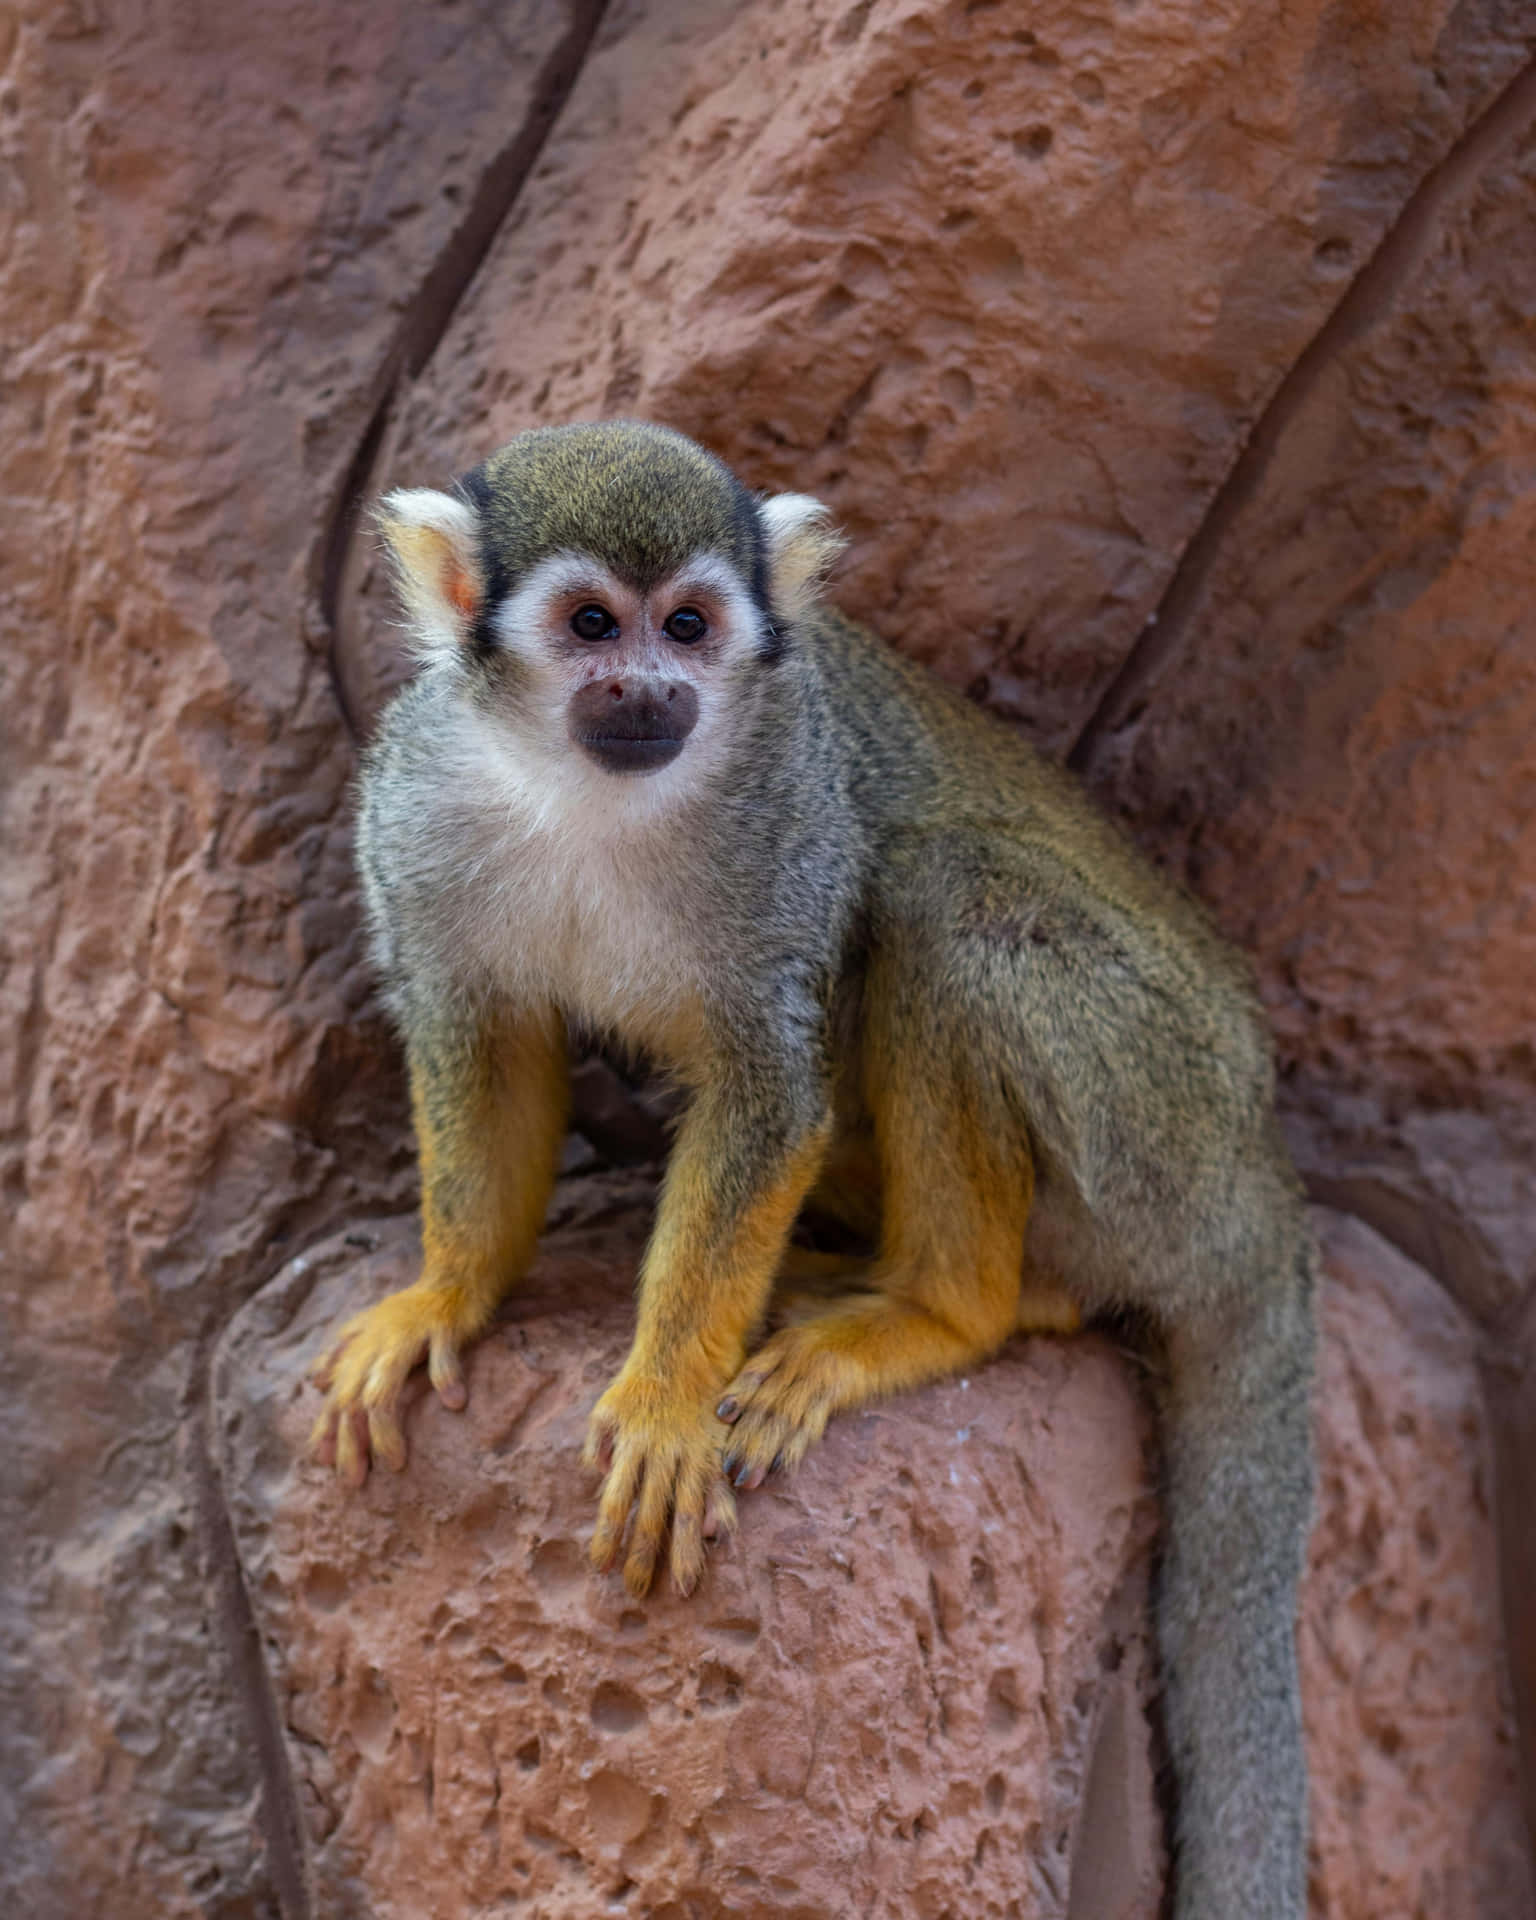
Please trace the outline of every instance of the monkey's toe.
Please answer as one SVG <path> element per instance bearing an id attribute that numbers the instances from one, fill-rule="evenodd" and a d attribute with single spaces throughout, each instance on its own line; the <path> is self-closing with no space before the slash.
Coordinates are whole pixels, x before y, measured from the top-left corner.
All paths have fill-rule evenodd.
<path id="1" fill-rule="evenodd" d="M 790 1327 L 774 1337 L 740 1372 L 717 1407 L 717 1415 L 730 1427 L 723 1460 L 727 1479 L 742 1490 L 756 1488 L 772 1472 L 794 1468 L 823 1433 L 828 1420 L 843 1402 L 846 1383 L 838 1356 L 822 1347 L 811 1325 Z"/>
<path id="2" fill-rule="evenodd" d="M 625 1380 L 622 1374 L 594 1408 L 584 1456 L 588 1465 L 605 1473 L 590 1553 L 595 1568 L 606 1573 L 622 1561 L 625 1586 L 637 1599 L 650 1590 L 658 1566 L 665 1563 L 680 1594 L 691 1594 L 703 1572 L 706 1540 L 730 1530 L 735 1518 L 734 1501 L 719 1480 L 719 1432 L 706 1413 L 671 1401 L 650 1382 Z"/>

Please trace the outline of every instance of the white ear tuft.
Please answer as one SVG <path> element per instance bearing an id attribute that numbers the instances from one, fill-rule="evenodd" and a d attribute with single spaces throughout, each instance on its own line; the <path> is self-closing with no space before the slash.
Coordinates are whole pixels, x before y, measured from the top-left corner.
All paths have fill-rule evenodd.
<path id="1" fill-rule="evenodd" d="M 847 542 L 831 523 L 830 510 L 814 497 L 800 494 L 781 494 L 760 502 L 760 512 L 767 541 L 770 599 L 777 616 L 789 624 L 797 622 L 813 605 L 832 565 Z"/>
<path id="2" fill-rule="evenodd" d="M 392 491 L 380 504 L 376 521 L 393 557 L 398 589 L 410 622 L 412 651 L 425 660 L 464 648 L 473 632 L 484 598 L 476 514 L 464 500 L 428 488 Z"/>

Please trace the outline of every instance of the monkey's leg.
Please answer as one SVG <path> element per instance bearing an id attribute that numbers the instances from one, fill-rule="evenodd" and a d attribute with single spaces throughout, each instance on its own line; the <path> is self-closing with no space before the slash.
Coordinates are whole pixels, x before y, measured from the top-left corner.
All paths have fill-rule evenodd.
<path id="1" fill-rule="evenodd" d="M 772 1468 L 797 1463 L 834 1413 L 960 1369 L 990 1355 L 1016 1327 L 1069 1331 L 1078 1324 L 1077 1309 L 1055 1289 L 1028 1296 L 1021 1289 L 1024 1236 L 1034 1181 L 1027 1146 L 1017 1117 L 989 1098 L 962 1009 L 951 1018 L 931 995 L 898 992 L 882 967 L 870 976 L 865 1079 L 877 1137 L 884 1198 L 880 1257 L 865 1274 L 866 1291 L 844 1295 L 825 1310 L 776 1333 L 735 1377 L 717 1411 L 734 1428 L 725 1458 L 739 1485 L 756 1485 Z"/>
<path id="2" fill-rule="evenodd" d="M 775 1328 L 813 1317 L 860 1285 L 870 1266 L 869 1255 L 823 1251 L 792 1244 L 787 1246 L 775 1277 L 766 1323 Z"/>
<path id="3" fill-rule="evenodd" d="M 836 1283 L 847 1283 L 869 1268 L 868 1258 L 860 1255 L 826 1251 L 791 1244 L 787 1246 L 779 1266 L 778 1279 L 788 1290 L 781 1299 L 776 1289 L 775 1304 L 787 1307 L 803 1293 L 812 1298 L 833 1289 Z"/>
<path id="4" fill-rule="evenodd" d="M 355 1488 L 365 1481 L 371 1456 L 399 1471 L 407 1454 L 398 1405 L 405 1380 L 423 1357 L 443 1404 L 458 1409 L 466 1402 L 459 1350 L 486 1327 L 502 1297 L 531 1261 L 550 1194 L 566 1119 L 567 1077 L 564 1024 L 552 1010 L 486 1024 L 441 1025 L 408 1038 L 409 1068 L 422 1183 L 423 1269 L 419 1280 L 345 1322 L 315 1377 L 328 1398 L 311 1437 L 317 1456 Z"/>
<path id="5" fill-rule="evenodd" d="M 872 1130 L 866 1126 L 856 1131 L 835 1132 L 820 1173 L 807 1201 L 808 1214 L 821 1216 L 871 1243 L 878 1239 L 881 1211 L 880 1174 L 878 1155 Z"/>
<path id="6" fill-rule="evenodd" d="M 801 1100 L 799 1113 L 767 1111 L 747 1087 L 720 1084 L 703 1090 L 686 1114 L 667 1172 L 656 1227 L 641 1271 L 636 1338 L 623 1368 L 593 1409 L 585 1459 L 607 1470 L 591 1550 L 594 1563 L 605 1570 L 625 1553 L 624 1582 L 637 1597 L 648 1589 L 670 1529 L 670 1567 L 677 1589 L 687 1594 L 699 1579 L 710 1518 L 727 1527 L 735 1514 L 719 1472 L 721 1431 L 713 1410 L 726 1382 L 741 1363 L 748 1335 L 762 1317 L 793 1221 L 820 1165 L 829 1130 L 817 1101 Z"/>
<path id="7" fill-rule="evenodd" d="M 871 1128 L 852 1138 L 835 1131 L 816 1181 L 799 1216 L 799 1224 L 818 1242 L 830 1235 L 835 1243 L 831 1249 L 790 1242 L 785 1248 L 773 1290 L 771 1316 L 776 1324 L 824 1307 L 830 1299 L 861 1283 L 871 1264 L 871 1249 L 878 1238 L 880 1213 L 879 1172 Z"/>

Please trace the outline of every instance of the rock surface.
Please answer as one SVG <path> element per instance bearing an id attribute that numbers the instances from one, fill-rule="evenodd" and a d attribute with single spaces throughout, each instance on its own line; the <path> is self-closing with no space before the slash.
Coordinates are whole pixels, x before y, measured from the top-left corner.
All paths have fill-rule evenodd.
<path id="1" fill-rule="evenodd" d="M 1299 1639 L 1312 1787 L 1312 1912 L 1336 1920 L 1393 1915 L 1522 1917 L 1536 1911 L 1536 1892 L 1521 1819 L 1518 1760 L 1507 1669 L 1497 1653 L 1499 1606 L 1489 1421 L 1478 1400 L 1478 1341 L 1428 1276 L 1356 1219 L 1318 1211 L 1326 1264 L 1317 1406 L 1319 1483 Z"/>
<path id="2" fill-rule="evenodd" d="M 1320 1191 L 1369 1217 L 1448 1287 L 1493 1343 L 1504 1583 L 1526 1724 L 1536 1730 L 1531 1498 L 1536 1497 L 1536 1330 L 1530 988 L 1532 486 L 1530 143 L 1536 48 L 1525 0 L 1305 0 L 1284 10 L 1045 0 L 1032 10 L 928 0 L 594 0 L 127 10 L 28 0 L 0 10 L 0 489 L 0 845 L 0 1529 L 8 1544 L 0 1596 L 0 1908 L 66 1920 L 308 1920 L 304 1823 L 234 1544 L 208 1426 L 209 1357 L 228 1322 L 292 1253 L 409 1204 L 412 1180 L 396 1060 L 361 966 L 346 822 L 349 739 L 399 672 L 359 511 L 386 480 L 441 481 L 521 425 L 613 408 L 658 414 L 711 439 L 756 484 L 820 489 L 855 536 L 839 597 L 1059 753 L 1074 747 L 1100 789 L 1256 949 L 1286 1053 L 1292 1134 Z M 1439 1609 L 1439 1562 L 1406 1557 L 1395 1604 L 1368 1615 L 1388 1663 L 1410 1655 L 1421 1601 Z M 1457 1761 L 1468 1860 L 1504 1861 L 1502 1775 Z M 1483 1739 L 1497 1737 L 1498 1630 L 1468 1587 L 1457 1630 L 1485 1662 Z M 1103 1756 L 1141 1723 L 1108 1680 L 1088 1800 L 1126 1783 Z M 1396 1754 L 1360 1769 L 1366 1787 L 1428 1765 L 1440 1735 L 1408 1715 Z M 1067 1789 L 1019 1761 L 1019 1791 L 1052 1846 Z M 1420 1844 L 1408 1818 L 1395 1845 L 1394 1911 Z M 1086 1494 L 1072 1521 L 1087 1541 L 1106 1520 Z M 1449 1913 L 1467 1882 L 1416 1895 Z"/>
<path id="3" fill-rule="evenodd" d="M 793 1481 L 744 1500 L 741 1530 L 690 1602 L 664 1593 L 639 1606 L 584 1561 L 593 1497 L 577 1463 L 586 1412 L 623 1355 L 631 1316 L 624 1290 L 647 1222 L 632 1183 L 585 1181 L 566 1188 L 534 1279 L 474 1357 L 467 1414 L 420 1405 L 406 1476 L 375 1475 L 355 1499 L 298 1457 L 318 1400 L 303 1378 L 338 1316 L 414 1271 L 410 1226 L 379 1222 L 294 1260 L 234 1321 L 215 1364 L 224 1482 L 309 1828 L 315 1911 L 403 1920 L 525 1910 L 573 1919 L 609 1909 L 656 1915 L 1070 1916 L 1070 1920 L 1153 1920 L 1164 1866 L 1153 1781 L 1144 1595 L 1155 1505 L 1144 1467 L 1147 1434 L 1131 1371 L 1104 1339 L 1019 1342 L 977 1374 L 839 1422 Z M 1512 1920 L 1531 1912 L 1508 1693 L 1500 1672 L 1487 1425 L 1477 1411 L 1475 1341 L 1434 1284 L 1357 1221 L 1323 1216 L 1329 1266 L 1319 1404 L 1320 1500 L 1300 1632 L 1313 1782 L 1313 1911 L 1334 1920 L 1376 1920 L 1388 1913 Z"/>
<path id="4" fill-rule="evenodd" d="M 1480 166 L 1450 169 L 1402 229 L 1391 281 L 1364 303 L 1326 367 L 1292 384 L 1209 559 L 1190 555 L 1157 647 L 1163 663 L 1085 756 L 1095 779 L 1258 957 L 1278 1039 L 1295 1072 L 1289 1098 L 1306 1169 L 1363 1204 L 1375 1186 L 1384 1207 L 1417 1186 L 1463 1223 L 1462 1244 L 1419 1242 L 1485 1324 L 1509 1318 L 1536 1271 L 1536 1055 L 1536 773 L 1528 748 L 1536 723 L 1536 646 L 1531 645 L 1531 556 L 1536 553 L 1536 368 L 1529 349 L 1536 280 L 1529 216 L 1536 189 L 1536 74 L 1509 103 Z"/>

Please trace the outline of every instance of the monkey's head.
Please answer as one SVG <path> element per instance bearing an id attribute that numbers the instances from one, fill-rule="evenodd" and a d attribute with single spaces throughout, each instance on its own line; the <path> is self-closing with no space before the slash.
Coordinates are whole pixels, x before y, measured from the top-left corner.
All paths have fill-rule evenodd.
<path id="1" fill-rule="evenodd" d="M 533 771 L 555 774 L 573 750 L 604 774 L 632 779 L 696 757 L 721 735 L 745 683 L 770 671 L 784 654 L 841 543 L 819 501 L 795 494 L 759 500 L 716 458 L 676 432 L 642 423 L 616 422 L 529 431 L 465 476 L 453 494 L 413 489 L 388 495 L 379 518 L 396 565 L 416 652 L 430 663 L 452 664 L 476 680 L 480 707 L 513 732 Z"/>

